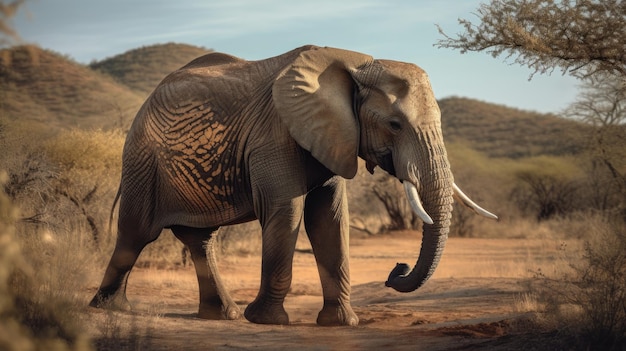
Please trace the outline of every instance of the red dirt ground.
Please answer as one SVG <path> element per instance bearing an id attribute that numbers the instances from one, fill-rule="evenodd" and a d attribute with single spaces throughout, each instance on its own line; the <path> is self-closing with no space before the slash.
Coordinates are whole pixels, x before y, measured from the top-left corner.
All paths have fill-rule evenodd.
<path id="1" fill-rule="evenodd" d="M 358 327 L 320 327 L 314 323 L 322 304 L 321 290 L 316 265 L 304 242 L 299 242 L 294 262 L 294 276 L 291 293 L 287 296 L 286 307 L 292 324 L 288 326 L 255 325 L 244 320 L 230 321 L 209 321 L 196 318 L 198 293 L 193 267 L 176 270 L 134 269 L 129 280 L 128 297 L 135 310 L 131 313 L 110 312 L 96 309 L 88 310 L 90 329 L 95 340 L 103 334 L 109 336 L 108 340 L 97 341 L 98 349 L 181 350 L 292 350 L 421 350 L 524 349 L 524 341 L 513 326 L 527 313 L 520 302 L 533 271 L 553 269 L 558 262 L 558 251 L 563 242 L 553 240 L 499 239 L 450 239 L 436 273 L 426 285 L 412 293 L 398 293 L 383 285 L 389 272 L 398 261 L 414 264 L 420 243 L 419 233 L 403 232 L 379 237 L 351 239 L 352 305 L 361 319 Z M 219 258 L 221 273 L 231 294 L 243 310 L 255 297 L 259 286 L 260 256 Z M 95 290 L 95 286 L 84 292 L 87 300 Z"/>

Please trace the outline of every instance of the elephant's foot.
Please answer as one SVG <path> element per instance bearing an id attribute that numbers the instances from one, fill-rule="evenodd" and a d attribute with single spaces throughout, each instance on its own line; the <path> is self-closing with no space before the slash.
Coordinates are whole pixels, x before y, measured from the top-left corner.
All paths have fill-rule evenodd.
<path id="1" fill-rule="evenodd" d="M 236 320 L 241 318 L 242 314 L 240 308 L 236 305 L 228 305 L 230 306 L 226 306 L 224 310 L 226 319 L 231 320 Z"/>
<path id="2" fill-rule="evenodd" d="M 289 324 L 289 318 L 282 304 L 283 303 L 275 304 L 267 303 L 261 300 L 257 299 L 247 307 L 244 313 L 245 318 L 252 323 L 263 324 L 268 324 L 285 325 Z"/>
<path id="3" fill-rule="evenodd" d="M 131 311 L 132 309 L 130 304 L 125 295 L 120 293 L 114 294 L 107 293 L 99 290 L 90 302 L 89 306 L 93 307 L 119 311 Z"/>
<path id="4" fill-rule="evenodd" d="M 354 312 L 349 304 L 329 303 L 325 302 L 323 309 L 320 312 L 317 319 L 317 324 L 323 326 L 357 326 L 359 322 L 359 318 L 357 316 Z"/>
<path id="5" fill-rule="evenodd" d="M 217 320 L 227 319 L 228 320 L 235 320 L 241 318 L 241 311 L 238 306 L 234 304 L 225 306 L 213 304 L 201 304 L 198 313 L 197 317 L 202 319 Z"/>

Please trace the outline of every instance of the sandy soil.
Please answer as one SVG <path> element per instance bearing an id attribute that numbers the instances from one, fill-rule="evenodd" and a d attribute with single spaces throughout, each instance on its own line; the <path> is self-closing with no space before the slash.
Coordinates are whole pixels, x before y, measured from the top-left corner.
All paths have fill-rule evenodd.
<path id="1" fill-rule="evenodd" d="M 321 288 L 313 256 L 308 250 L 306 242 L 299 242 L 294 262 L 294 278 L 291 292 L 285 302 L 292 323 L 288 326 L 271 326 L 255 325 L 244 320 L 230 321 L 208 321 L 195 318 L 198 296 L 195 273 L 192 267 L 176 270 L 135 269 L 129 278 L 128 296 L 135 309 L 133 313 L 115 313 L 94 309 L 89 310 L 88 323 L 94 338 L 107 334 L 109 341 L 97 341 L 99 349 L 184 350 L 276 350 L 394 350 L 505 349 L 526 348 L 512 325 L 526 313 L 523 303 L 523 295 L 533 271 L 554 269 L 559 263 L 559 252 L 565 243 L 556 240 L 450 239 L 436 274 L 425 286 L 412 293 L 401 294 L 383 286 L 389 272 L 398 261 L 414 264 L 420 243 L 419 233 L 404 232 L 367 239 L 351 239 L 352 304 L 360 319 L 359 327 L 319 327 L 314 323 L 322 304 Z M 242 309 L 255 298 L 259 285 L 260 257 L 220 257 L 221 273 L 232 295 Z M 95 292 L 95 286 L 85 292 L 86 296 Z"/>

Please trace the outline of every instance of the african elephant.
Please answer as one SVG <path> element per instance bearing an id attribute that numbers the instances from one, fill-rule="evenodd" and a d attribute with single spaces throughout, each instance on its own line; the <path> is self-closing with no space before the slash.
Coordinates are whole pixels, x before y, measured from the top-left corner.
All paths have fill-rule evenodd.
<path id="1" fill-rule="evenodd" d="M 91 306 L 129 309 L 125 293 L 128 275 L 142 249 L 168 227 L 190 250 L 196 269 L 200 292 L 199 317 L 208 318 L 238 318 L 239 310 L 221 284 L 212 253 L 204 247 L 219 227 L 258 219 L 262 229 L 262 275 L 258 296 L 245 310 L 244 316 L 253 323 L 288 324 L 289 320 L 283 304 L 292 280 L 292 262 L 297 236 L 302 220 L 312 246 L 321 279 L 324 303 L 316 321 L 321 325 L 356 325 L 359 321 L 350 304 L 348 242 L 349 222 L 345 180 L 355 177 L 360 156 L 371 173 L 376 165 L 403 182 L 413 208 L 424 222 L 422 247 L 415 267 L 409 273 L 407 265 L 397 265 L 385 284 L 403 293 L 417 289 L 434 273 L 447 239 L 454 194 L 475 211 L 493 217 L 469 200 L 454 184 L 442 137 L 439 109 L 425 71 L 413 64 L 375 59 L 365 54 L 327 47 L 304 46 L 276 57 L 258 61 L 246 61 L 226 54 L 212 53 L 198 58 L 166 77 L 141 107 L 128 134 L 123 153 L 123 169 L 118 193 L 119 203 L 118 235 L 116 245 L 99 289 L 91 302 Z"/>

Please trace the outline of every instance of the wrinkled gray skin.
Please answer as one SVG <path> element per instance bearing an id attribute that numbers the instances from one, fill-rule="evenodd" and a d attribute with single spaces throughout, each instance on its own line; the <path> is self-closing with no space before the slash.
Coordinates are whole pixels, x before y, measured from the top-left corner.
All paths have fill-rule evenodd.
<path id="1" fill-rule="evenodd" d="M 130 309 L 125 293 L 128 275 L 142 249 L 156 238 L 164 228 L 169 228 L 190 250 L 196 268 L 200 292 L 199 318 L 239 318 L 239 309 L 222 286 L 210 248 L 208 257 L 204 245 L 219 227 L 258 219 L 262 227 L 262 276 L 258 295 L 245 311 L 245 317 L 253 323 L 288 324 L 289 318 L 282 305 L 292 280 L 292 262 L 298 230 L 303 220 L 315 255 L 323 288 L 324 304 L 316 322 L 322 325 L 357 325 L 359 320 L 351 308 L 348 251 L 348 209 L 345 180 L 355 177 L 358 157 L 364 159 L 370 172 L 378 166 L 399 179 L 416 187 L 433 224 L 425 224 L 422 246 L 416 265 L 410 273 L 404 266 L 394 270 L 386 284 L 399 291 L 414 291 L 434 273 L 446 242 L 452 210 L 453 181 L 442 137 L 439 110 L 426 73 L 414 64 L 374 59 L 368 55 L 337 49 L 308 46 L 262 61 L 246 61 L 220 53 L 212 53 L 197 59 L 166 77 L 145 103 L 135 118 L 124 147 L 117 243 L 100 288 L 91 302 L 91 306 Z"/>

